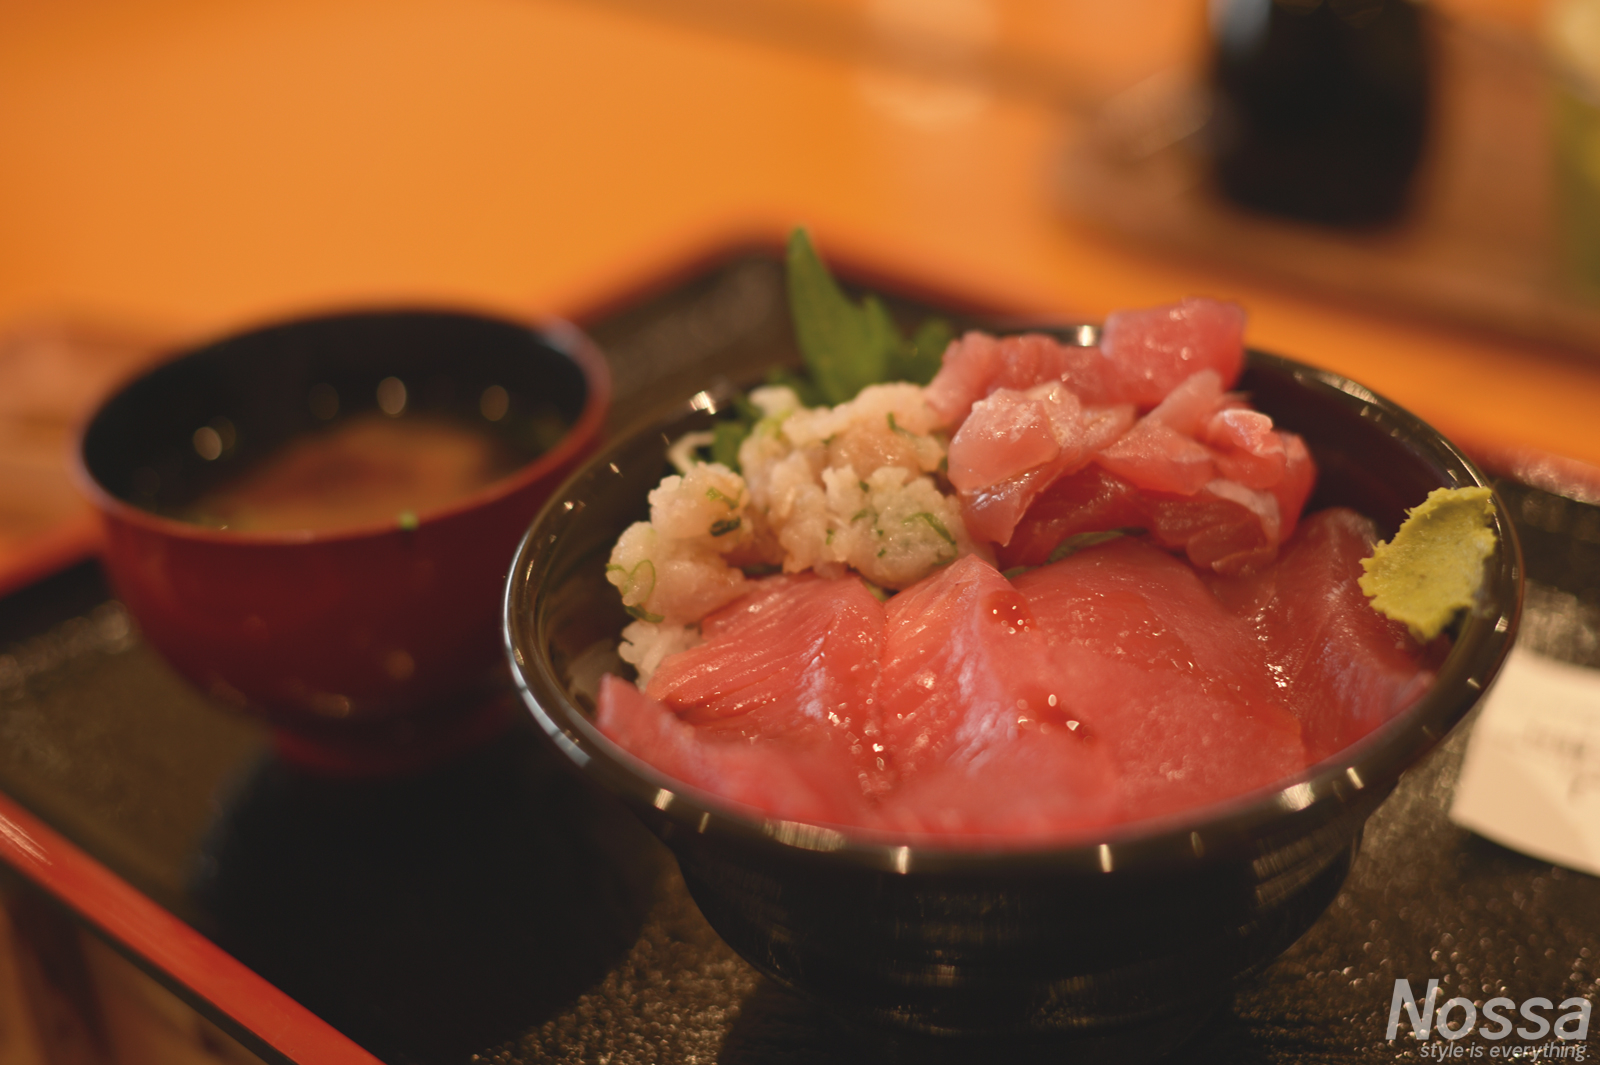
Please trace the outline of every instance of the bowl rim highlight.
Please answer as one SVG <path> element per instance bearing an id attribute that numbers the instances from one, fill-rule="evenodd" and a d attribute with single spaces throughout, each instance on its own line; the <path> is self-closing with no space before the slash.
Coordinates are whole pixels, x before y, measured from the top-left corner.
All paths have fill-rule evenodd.
<path id="1" fill-rule="evenodd" d="M 292 545 L 358 540 L 398 532 L 409 532 L 500 501 L 549 476 L 587 448 L 601 432 L 610 408 L 612 385 L 609 366 L 602 352 L 583 330 L 568 321 L 552 317 L 523 319 L 463 305 L 445 304 L 374 303 L 279 316 L 167 350 L 163 355 L 123 378 L 80 419 L 73 432 L 72 472 L 79 489 L 105 520 L 114 520 L 152 532 L 190 541 L 253 546 Z M 240 531 L 213 528 L 166 516 L 126 501 L 106 488 L 92 470 L 85 454 L 89 434 L 103 412 L 119 397 L 150 376 L 191 360 L 222 344 L 281 329 L 363 319 L 412 315 L 471 319 L 508 326 L 527 333 L 572 362 L 584 377 L 586 392 L 582 409 L 555 446 L 487 485 L 438 508 L 416 512 L 416 527 L 404 529 L 392 520 L 309 530 Z"/>

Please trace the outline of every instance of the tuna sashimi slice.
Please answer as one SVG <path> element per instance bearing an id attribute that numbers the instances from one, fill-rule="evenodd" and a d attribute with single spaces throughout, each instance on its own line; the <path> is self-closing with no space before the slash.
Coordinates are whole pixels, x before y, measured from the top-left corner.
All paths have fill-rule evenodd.
<path id="1" fill-rule="evenodd" d="M 877 716 L 873 703 L 884 639 L 884 608 L 856 576 L 827 580 L 810 573 L 763 578 L 750 593 L 706 617 L 701 624 L 705 642 L 662 660 L 646 691 L 690 724 L 747 738 L 793 736 L 799 740 L 830 743 L 857 766 L 861 791 L 876 791 L 885 767 L 873 745 Z"/>
<path id="2" fill-rule="evenodd" d="M 1096 741 L 1087 739 L 1086 723 L 1063 712 L 1073 680 L 1055 671 L 1026 600 L 988 563 L 969 555 L 889 601 L 883 672 L 879 690 L 883 743 L 894 755 L 899 784 L 880 811 L 887 825 L 901 830 L 965 833 L 1060 833 L 1113 820 L 1117 811 L 1115 771 Z"/>
<path id="3" fill-rule="evenodd" d="M 1278 435 L 1284 448 L 1285 464 L 1283 476 L 1269 488 L 1278 501 L 1280 518 L 1280 538 L 1285 541 L 1293 534 L 1314 486 L 1316 478 L 1316 466 L 1304 441 L 1296 434 L 1279 431 Z"/>
<path id="4" fill-rule="evenodd" d="M 1224 388 L 1231 387 L 1243 369 L 1245 312 L 1238 304 L 1203 298 L 1188 298 L 1174 305 L 1114 312 L 1107 317 L 1101 333 L 1100 346 L 1115 369 L 1110 402 L 1131 402 L 1147 409 L 1156 406 L 1178 385 L 1200 370 L 1215 370 Z"/>
<path id="5" fill-rule="evenodd" d="M 1242 368 L 1245 313 L 1237 304 L 1192 297 L 1170 306 L 1116 312 L 1107 317 L 1098 349 L 1066 345 L 1042 334 L 999 337 L 977 332 L 965 334 L 946 349 L 941 369 L 925 391 L 928 403 L 952 430 L 961 425 L 974 403 L 1000 388 L 1022 391 L 1049 381 L 1063 382 L 1085 405 L 1102 407 L 1128 403 L 1147 410 L 1156 406 L 1177 386 L 1201 370 L 1215 370 L 1224 388 L 1233 386 Z"/>
<path id="6" fill-rule="evenodd" d="M 1247 792 L 1292 775 L 1306 764 L 1299 721 L 1283 706 L 1269 678 L 1253 630 L 1223 608 L 1190 567 L 1148 544 L 1125 538 L 1082 551 L 1058 563 L 1029 572 L 1015 580 L 1047 642 L 1052 672 L 1063 681 L 1064 711 L 1085 721 L 1089 737 L 1109 751 L 1119 773 L 1125 816 L 1131 819 L 1171 813 Z"/>
<path id="7" fill-rule="evenodd" d="M 1006 543 L 1016 524 L 1039 493 L 1060 476 L 1081 469 L 1102 448 L 1124 434 L 1134 421 L 1132 407 L 1086 408 L 1061 383 L 1053 382 L 1023 392 L 1000 388 L 973 405 L 972 412 L 951 440 L 948 456 L 948 477 L 961 496 L 968 531 L 975 539 Z"/>
<path id="8" fill-rule="evenodd" d="M 854 770 L 823 742 L 750 741 L 741 737 L 713 734 L 682 721 L 668 707 L 640 692 L 634 685 L 613 675 L 603 677 L 598 695 L 596 722 L 602 732 L 627 752 L 649 764 L 670 778 L 782 819 L 854 825 L 866 824 L 865 806 L 852 778 Z"/>
<path id="9" fill-rule="evenodd" d="M 1042 491 L 1018 524 L 1008 544 L 996 551 L 1001 566 L 1042 565 L 1064 539 L 1081 533 L 1141 528 L 1152 543 L 1168 550 L 1183 552 L 1197 568 L 1232 575 L 1265 565 L 1274 559 L 1283 523 L 1281 497 L 1218 479 L 1191 496 L 1143 490 L 1098 464 L 1059 479 Z M 1293 499 L 1297 514 L 1305 495 Z M 1309 493 L 1309 476 L 1303 490 Z"/>
<path id="10" fill-rule="evenodd" d="M 1217 477 L 1211 449 L 1166 425 L 1147 417 L 1121 438 L 1095 456 L 1095 462 L 1139 488 L 1181 495 L 1194 495 Z"/>
<path id="11" fill-rule="evenodd" d="M 1270 417 L 1260 412 L 1242 408 L 1231 408 L 1218 411 L 1210 418 L 1199 437 L 1212 448 L 1217 469 L 1222 477 L 1255 489 L 1270 488 L 1283 478 L 1287 464 L 1285 435 L 1274 430 Z"/>
<path id="12" fill-rule="evenodd" d="M 1192 496 L 1216 478 L 1214 452 L 1195 438 L 1227 400 L 1222 388 L 1220 375 L 1213 369 L 1198 371 L 1169 392 L 1154 409 L 1144 416 L 1132 429 L 1094 457 L 1096 462 L 1141 488 Z"/>
<path id="13" fill-rule="evenodd" d="M 1170 549 L 1184 550 L 1196 565 L 1235 575 L 1271 561 L 1278 545 L 1292 530 L 1314 481 L 1315 466 L 1299 437 L 1276 429 L 1267 415 L 1247 409 L 1242 396 L 1224 391 L 1221 374 L 1207 367 L 1189 376 L 1130 428 L 1132 406 L 1098 408 L 1081 406 L 1066 386 L 1054 381 L 1023 392 L 1003 387 L 978 400 L 950 442 L 948 474 L 957 489 L 967 530 L 973 539 L 1008 546 L 1031 509 L 1060 478 L 1072 476 L 1092 462 L 1136 490 L 1127 523 L 1157 529 L 1155 540 Z M 1075 533 L 1117 527 L 1096 524 L 1085 514 L 1066 514 L 1058 503 L 1045 503 L 1050 518 L 1065 517 Z M 1060 539 L 1059 535 L 1043 552 L 1025 551 L 1025 562 L 1038 563 Z M 1071 498 L 1081 493 L 1069 485 L 1059 493 Z"/>
<path id="14" fill-rule="evenodd" d="M 1145 416 L 1145 420 L 1160 423 L 1187 437 L 1196 438 L 1211 419 L 1225 408 L 1243 407 L 1244 403 L 1242 396 L 1224 391 L 1220 375 L 1215 370 L 1205 369 L 1193 374 L 1175 387 Z"/>
<path id="15" fill-rule="evenodd" d="M 1115 768 L 1093 740 L 1062 730 L 1020 729 L 1012 740 L 973 753 L 971 757 L 927 769 L 888 795 L 873 815 L 875 827 L 898 834 L 952 837 L 1002 837 L 1009 841 L 1061 840 L 1121 820 L 1122 802 Z"/>
<path id="16" fill-rule="evenodd" d="M 1011 389 L 999 389 L 974 404 L 970 414 L 949 442 L 947 474 L 953 487 L 964 492 L 996 484 L 1036 468 L 1055 463 L 1062 451 L 1064 429 L 1071 430 L 1081 410 L 1081 403 L 1057 383 L 1049 394 L 1038 396 Z"/>
<path id="17" fill-rule="evenodd" d="M 977 541 L 988 541 L 1003 547 L 1011 541 L 1017 526 L 1037 498 L 1060 477 L 1052 466 L 1046 465 L 1026 472 L 993 486 L 959 494 L 962 518 L 970 537 Z"/>
<path id="18" fill-rule="evenodd" d="M 1370 554 L 1377 537 L 1371 522 L 1346 508 L 1330 508 L 1307 518 L 1275 564 L 1250 577 L 1212 580 L 1212 587 L 1222 602 L 1256 631 L 1266 650 L 1268 664 L 1288 694 L 1291 707 L 1302 721 L 1310 760 L 1316 761 L 1343 749 L 1410 705 L 1428 689 L 1434 677 L 1426 650 L 1417 645 L 1404 626 L 1375 612 L 1359 588 L 1360 559 Z"/>
<path id="19" fill-rule="evenodd" d="M 1108 363 L 1099 349 L 1065 345 L 1042 333 L 997 337 L 983 332 L 971 332 L 951 343 L 944 353 L 940 370 L 924 391 L 925 400 L 952 430 L 963 424 L 974 404 L 998 389 L 1023 391 L 1051 381 L 1064 383 L 1083 403 L 1100 406 L 1120 402 L 1106 399 Z"/>
<path id="20" fill-rule="evenodd" d="M 1018 524 L 1009 541 L 995 552 L 1002 568 L 1043 565 L 1062 540 L 1081 533 L 1133 528 L 1148 528 L 1147 498 L 1126 480 L 1098 466 L 1090 466 L 1075 474 L 1059 478 L 1041 493 Z"/>

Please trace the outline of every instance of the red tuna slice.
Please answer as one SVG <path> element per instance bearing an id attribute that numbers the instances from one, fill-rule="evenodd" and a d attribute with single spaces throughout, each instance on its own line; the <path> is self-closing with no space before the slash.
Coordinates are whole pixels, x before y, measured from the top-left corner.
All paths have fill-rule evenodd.
<path id="1" fill-rule="evenodd" d="M 1285 453 L 1285 467 L 1283 476 L 1269 489 L 1278 500 L 1280 520 L 1280 542 L 1289 538 L 1295 531 L 1305 505 L 1310 496 L 1316 480 L 1316 466 L 1303 440 L 1296 434 L 1277 431 Z"/>
<path id="2" fill-rule="evenodd" d="M 1047 731 L 1022 726 L 1010 740 L 976 752 L 971 758 L 929 768 L 888 795 L 872 816 L 874 828 L 914 836 L 1003 838 L 1008 842 L 1057 841 L 1122 820 L 1117 773 L 1095 740 L 1060 727 Z"/>
<path id="3" fill-rule="evenodd" d="M 679 719 L 670 709 L 615 675 L 602 677 L 595 722 L 603 733 L 625 750 L 671 778 L 776 818 L 850 825 L 865 823 L 865 807 L 855 781 L 853 765 L 839 759 L 826 742 L 794 742 L 781 739 L 749 741 L 741 737 L 708 733 Z"/>
<path id="4" fill-rule="evenodd" d="M 1240 305 L 1203 298 L 1188 298 L 1176 304 L 1146 309 L 1123 310 L 1109 314 L 1102 329 L 1100 347 L 1116 371 L 1110 387 L 1115 396 L 1110 402 L 1131 402 L 1147 409 L 1158 405 L 1172 389 L 1198 371 L 1208 369 L 1216 371 L 1224 388 L 1233 386 L 1242 368 L 1245 313 Z"/>
<path id="5" fill-rule="evenodd" d="M 711 731 L 737 734 L 747 738 L 788 736 L 829 741 L 858 766 L 861 787 L 873 791 L 884 767 L 872 746 L 877 718 L 872 706 L 885 634 L 884 609 L 856 576 L 830 580 L 809 573 L 761 579 L 755 590 L 703 619 L 704 643 L 664 659 L 651 679 L 646 692 L 689 722 Z"/>
<path id="6" fill-rule="evenodd" d="M 1266 786 L 1293 775 L 1307 764 L 1299 722 L 1280 702 L 1251 629 L 1225 610 L 1189 566 L 1142 542 L 1124 539 L 1079 552 L 1066 560 L 1025 574 L 1014 583 L 1031 608 L 1057 674 L 1067 680 L 1065 711 L 1086 721 L 1089 734 L 1108 749 L 1120 774 L 1125 813 L 1130 819 L 1172 813 Z"/>
<path id="7" fill-rule="evenodd" d="M 1189 496 L 1143 490 L 1096 464 L 1060 479 L 1041 492 L 1017 526 L 1009 543 L 998 549 L 997 556 L 1003 567 L 1042 565 L 1065 539 L 1079 534 L 1120 529 L 1143 529 L 1151 542 L 1167 550 L 1184 552 L 1195 566 L 1220 573 L 1235 574 L 1267 564 L 1275 557 L 1281 520 L 1275 517 L 1277 497 L 1216 480 L 1197 494 Z"/>
<path id="8" fill-rule="evenodd" d="M 1346 747 L 1410 705 L 1431 685 L 1434 675 L 1426 663 L 1427 655 L 1402 625 L 1375 612 L 1358 586 L 1361 558 L 1370 555 L 1377 536 L 1370 521 L 1345 508 L 1332 508 L 1307 517 L 1276 563 L 1254 575 L 1233 580 L 1215 579 L 1211 584 L 1222 603 L 1254 628 L 1263 642 L 1271 669 L 1284 688 L 1289 705 L 1303 722 L 1310 759 L 1318 761 Z"/>
<path id="9" fill-rule="evenodd" d="M 991 542 L 1003 546 L 1010 542 L 1017 526 L 1034 502 L 1060 475 L 1049 465 L 1032 470 L 991 487 L 959 494 L 963 520 L 969 534 L 974 540 Z"/>
<path id="10" fill-rule="evenodd" d="M 1106 361 L 1099 349 L 1065 345 L 1042 333 L 999 337 L 971 331 L 949 345 L 944 354 L 940 370 L 924 391 L 925 399 L 946 425 L 952 428 L 962 425 L 974 403 L 999 389 L 1022 391 L 1052 381 L 1066 383 L 1074 394 L 1085 403 L 1107 405 L 1099 398 L 1106 393 Z"/>
<path id="11" fill-rule="evenodd" d="M 1220 477 L 1251 489 L 1270 491 L 1277 501 L 1280 526 L 1278 540 L 1285 540 L 1292 534 L 1315 481 L 1315 465 L 1303 440 L 1295 434 L 1274 429 L 1268 415 L 1236 407 L 1222 410 L 1210 418 L 1201 437 L 1212 449 L 1216 469 Z"/>
<path id="12" fill-rule="evenodd" d="M 1133 421 L 1132 407 L 1084 408 L 1066 387 L 1054 382 L 1023 392 L 1001 388 L 975 404 L 971 414 L 950 441 L 948 476 L 961 495 L 968 532 L 977 539 L 1006 543 L 1014 527 L 1037 495 L 1059 476 L 1082 468 L 1098 450 L 1125 433 Z"/>
<path id="13" fill-rule="evenodd" d="M 1056 462 L 1062 451 L 1062 436 L 1081 435 L 1072 433 L 1082 408 L 1074 395 L 1055 383 L 1047 394 L 1036 397 L 1030 393 L 1009 389 L 999 389 L 974 404 L 968 417 L 950 440 L 947 469 L 950 482 L 959 491 L 968 492 L 1002 482 L 1030 470 Z"/>
<path id="14" fill-rule="evenodd" d="M 1172 389 L 1200 370 L 1215 370 L 1224 387 L 1232 387 L 1242 368 L 1245 313 L 1238 305 L 1202 298 L 1191 298 L 1170 306 L 1115 312 L 1106 319 L 1098 349 L 1067 345 L 1042 334 L 997 337 L 973 331 L 948 346 L 940 370 L 925 391 L 926 400 L 950 428 L 959 427 L 976 401 L 1000 388 L 1022 391 L 1049 381 L 1063 382 L 1087 405 L 1099 407 L 1130 403 L 1147 410 L 1159 404 Z"/>
<path id="15" fill-rule="evenodd" d="M 1153 540 L 1170 549 L 1182 549 L 1196 568 L 1229 576 L 1252 572 L 1274 561 L 1283 534 L 1279 503 L 1273 493 L 1252 489 L 1231 481 L 1220 479 L 1210 482 L 1203 491 L 1193 498 L 1175 500 L 1153 508 L 1150 526 Z"/>
<path id="16" fill-rule="evenodd" d="M 1184 495 L 1194 495 L 1217 477 L 1211 449 L 1163 424 L 1145 417 L 1126 434 L 1095 456 L 1095 462 L 1138 487 L 1153 491 Z"/>
<path id="17" fill-rule="evenodd" d="M 1219 411 L 1210 417 L 1200 437 L 1213 451 L 1216 467 L 1221 476 L 1251 488 L 1264 489 L 1271 487 L 1284 477 L 1287 461 L 1286 448 L 1282 435 L 1274 430 L 1270 417 L 1257 411 L 1240 408 L 1231 408 Z"/>
<path id="18" fill-rule="evenodd" d="M 1076 473 L 1058 479 L 1042 492 L 1017 525 L 1009 541 L 997 549 L 997 558 L 1003 568 L 1043 565 L 1061 542 L 1077 534 L 1129 528 L 1148 528 L 1147 499 L 1129 482 L 1102 468 L 1092 465 Z"/>
<path id="19" fill-rule="evenodd" d="M 1222 408 L 1243 406 L 1243 399 L 1239 395 L 1224 392 L 1220 376 L 1215 370 L 1206 369 L 1193 374 L 1175 387 L 1146 415 L 1144 420 L 1166 425 L 1182 435 L 1193 438 L 1198 437 L 1202 429 Z"/>
<path id="20" fill-rule="evenodd" d="M 1070 681 L 1050 668 L 1046 643 L 1035 627 L 1027 602 L 991 565 L 968 555 L 890 600 L 880 698 L 883 744 L 893 753 L 900 783 L 880 811 L 886 826 L 904 831 L 950 833 L 1062 833 L 1112 820 L 1116 812 L 1115 775 L 1103 753 L 1083 736 L 1080 722 L 1061 713 Z"/>
<path id="21" fill-rule="evenodd" d="M 1194 439 L 1226 400 L 1217 371 L 1207 369 L 1196 373 L 1177 386 L 1129 432 L 1095 456 L 1095 461 L 1143 489 L 1193 496 L 1217 476 L 1212 450 Z"/>

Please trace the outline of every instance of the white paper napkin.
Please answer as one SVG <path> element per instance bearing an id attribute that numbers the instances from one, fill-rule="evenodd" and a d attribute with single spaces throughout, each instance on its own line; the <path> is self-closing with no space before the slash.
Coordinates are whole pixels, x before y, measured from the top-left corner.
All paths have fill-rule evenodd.
<path id="1" fill-rule="evenodd" d="M 1508 847 L 1545 860 L 1600 876 L 1600 670 L 1573 665 L 1514 647 L 1471 734 L 1450 814 L 1454 822 Z"/>

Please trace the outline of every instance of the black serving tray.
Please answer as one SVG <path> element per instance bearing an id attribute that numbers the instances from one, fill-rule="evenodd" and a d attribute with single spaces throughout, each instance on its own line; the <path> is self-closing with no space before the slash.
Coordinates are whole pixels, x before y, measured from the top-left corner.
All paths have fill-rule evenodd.
<path id="1" fill-rule="evenodd" d="M 745 1063 L 918 1061 L 943 1056 L 939 1047 L 852 1027 L 760 976 L 719 941 L 699 915 L 666 855 L 619 806 L 589 790 L 544 749 L 530 722 L 519 717 L 508 735 L 447 765 L 397 780 L 331 780 L 278 761 L 264 730 L 191 691 L 145 644 L 90 562 L 0 599 L 0 791 L 136 889 L 390 1065 L 459 1062 Z M 1410 774 L 1371 822 L 1346 888 L 1320 922 L 1272 967 L 1237 988 L 1232 1004 L 1173 1060 L 1206 1063 L 1372 1063 L 1419 1059 L 1420 1043 L 1385 1038 L 1395 979 L 1439 980 L 1444 997 L 1595 997 L 1600 954 L 1600 880 L 1511 852 L 1452 825 L 1445 816 L 1469 728 L 1464 726 Z M 585 322 L 612 361 L 617 386 L 611 432 L 686 398 L 718 375 L 745 381 L 773 362 L 796 362 L 777 257 L 759 252 L 729 254 Z M 1522 639 L 1538 651 L 1600 669 L 1600 507 L 1506 478 L 1499 485 L 1518 521 L 1530 577 Z M 269 1059 L 280 1055 L 209 1001 L 206 987 L 176 987 L 181 994 Z M 156 958 L 133 958 L 173 985 Z"/>

